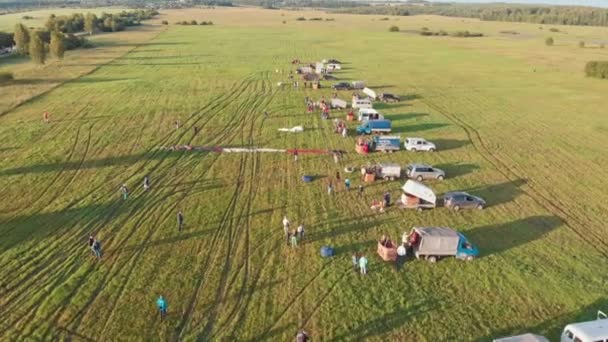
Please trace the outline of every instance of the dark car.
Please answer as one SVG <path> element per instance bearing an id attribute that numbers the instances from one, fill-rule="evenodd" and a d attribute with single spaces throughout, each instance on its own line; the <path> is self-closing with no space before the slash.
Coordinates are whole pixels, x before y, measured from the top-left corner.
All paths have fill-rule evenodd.
<path id="1" fill-rule="evenodd" d="M 380 101 L 388 103 L 399 102 L 400 102 L 400 98 L 397 96 L 393 94 L 387 93 L 381 93 L 379 96 Z"/>
<path id="2" fill-rule="evenodd" d="M 352 85 L 350 83 L 346 82 L 340 82 L 333 85 L 332 84 L 332 89 L 337 90 L 350 90 L 352 89 Z"/>
<path id="3" fill-rule="evenodd" d="M 330 59 L 326 62 L 329 64 L 341 64 L 341 62 L 335 59 Z"/>
<path id="4" fill-rule="evenodd" d="M 481 210 L 486 206 L 486 202 L 479 197 L 471 195 L 465 192 L 449 192 L 444 195 L 444 206 L 457 211 L 461 209 L 476 209 Z"/>

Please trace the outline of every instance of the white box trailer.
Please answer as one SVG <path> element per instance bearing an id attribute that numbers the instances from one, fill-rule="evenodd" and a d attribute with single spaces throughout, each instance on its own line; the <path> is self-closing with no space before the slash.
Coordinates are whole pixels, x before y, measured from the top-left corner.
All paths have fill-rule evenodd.
<path id="1" fill-rule="evenodd" d="M 606 315 L 602 312 L 598 311 L 597 319 L 592 321 L 568 324 L 564 329 L 559 342 L 589 342 L 604 341 L 608 340 L 608 320 Z"/>
<path id="2" fill-rule="evenodd" d="M 358 121 L 375 120 L 380 120 L 384 119 L 383 115 L 382 115 L 372 108 L 360 108 L 358 112 Z"/>
<path id="3" fill-rule="evenodd" d="M 332 108 L 336 108 L 343 109 L 347 108 L 347 102 L 338 98 L 334 98 L 332 99 L 330 104 Z"/>
<path id="4" fill-rule="evenodd" d="M 424 209 L 430 209 L 436 207 L 436 196 L 432 189 L 425 185 L 419 182 L 412 180 L 407 180 L 403 187 L 402 186 L 403 193 L 400 201 L 399 206 L 403 208 L 416 209 L 420 211 Z"/>
<path id="5" fill-rule="evenodd" d="M 315 65 L 315 71 L 318 75 L 319 74 L 325 73 L 325 69 L 326 70 L 323 63 L 317 62 Z"/>
<path id="6" fill-rule="evenodd" d="M 365 87 L 362 92 L 367 95 L 374 100 L 378 99 L 377 98 L 377 94 L 372 89 Z"/>

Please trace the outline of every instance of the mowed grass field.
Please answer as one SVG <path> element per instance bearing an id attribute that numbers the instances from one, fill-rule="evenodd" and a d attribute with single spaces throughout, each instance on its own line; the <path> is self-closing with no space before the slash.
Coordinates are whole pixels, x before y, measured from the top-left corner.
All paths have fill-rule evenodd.
<path id="1" fill-rule="evenodd" d="M 167 340 L 280 341 L 292 339 L 297 329 L 304 327 L 315 340 L 487 341 L 495 337 L 531 331 L 556 339 L 565 323 L 594 318 L 595 312 L 608 306 L 605 292 L 608 233 L 605 229 L 608 181 L 603 167 L 608 159 L 608 121 L 605 96 L 608 82 L 583 77 L 584 62 L 608 57 L 608 52 L 598 48 L 579 49 L 578 40 L 602 40 L 608 29 L 560 27 L 563 32 L 553 48 L 543 45 L 549 27 L 434 17 L 392 18 L 380 22 L 378 17 L 245 9 L 165 11 L 158 20 L 213 20 L 215 26 L 159 26 L 153 22 L 141 28 L 139 39 L 100 46 L 96 52 L 117 54 L 102 62 L 75 51 L 55 67 L 83 63 L 94 65 L 39 96 L 7 110 L 0 118 L 0 189 L 0 335 L 1 340 Z M 304 96 L 329 98 L 333 92 L 276 87 L 285 79 L 295 57 L 308 62 L 330 57 L 345 61 L 339 80 L 365 80 L 371 88 L 401 95 L 402 103 L 377 106 L 401 136 L 421 136 L 437 143 L 437 153 L 354 154 L 354 123 L 349 123 L 349 138 L 332 133 L 332 123 L 304 111 Z M 420 213 L 391 208 L 382 214 L 371 212 L 368 204 L 388 190 L 398 199 L 402 182 L 379 182 L 366 186 L 363 198 L 339 185 L 333 197 L 326 194 L 326 182 L 347 165 L 359 166 L 369 161 L 426 162 L 446 170 L 446 181 L 428 183 L 438 194 L 463 189 L 488 200 L 487 210 L 453 212 L 441 207 Z M 480 258 L 468 263 L 448 258 L 434 264 L 408 259 L 402 266 L 382 262 L 375 252 L 376 241 L 383 233 L 397 239 L 413 226 L 449 226 L 463 232 L 480 250 Z M 301 155 L 298 162 L 286 154 L 222 154 L 199 152 L 167 152 L 159 147 L 179 144 L 250 147 L 343 149 L 349 152 L 338 165 L 327 155 Z M 477 31 L 489 36 L 472 39 L 427 37 L 405 32 L 388 33 L 392 23 L 407 31 L 422 28 Z M 306 226 L 306 238 L 296 251 L 285 245 L 281 220 L 284 215 Z M 351 268 L 351 254 L 364 253 L 370 261 L 368 276 L 362 277 Z M 104 258 L 96 262 L 86 244 L 90 232 L 101 238 Z M 160 293 L 168 300 L 168 319 L 161 323 L 153 303 Z M 319 257 L 319 248 L 332 245 L 338 254 L 329 260 Z M 298 16 L 336 18 L 329 22 L 296 22 Z M 304 133 L 279 133 L 277 128 L 304 125 Z M 128 200 L 122 201 L 118 188 L 125 182 L 133 192 Z M 176 211 L 185 212 L 185 230 L 177 232 Z M 145 194 L 141 186 L 144 175 L 151 176 L 151 191 Z M 306 174 L 318 176 L 312 184 L 299 181 Z M 42 123 L 42 111 L 51 112 L 51 124 Z M 499 34 L 502 29 L 519 31 L 517 36 Z M 38 72 L 52 72 L 52 65 Z"/>

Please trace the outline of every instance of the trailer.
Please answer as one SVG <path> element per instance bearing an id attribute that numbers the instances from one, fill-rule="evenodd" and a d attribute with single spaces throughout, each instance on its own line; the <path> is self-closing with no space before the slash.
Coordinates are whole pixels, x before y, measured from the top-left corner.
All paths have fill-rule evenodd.
<path id="1" fill-rule="evenodd" d="M 453 256 L 459 259 L 470 261 L 479 255 L 477 248 L 467 240 L 464 235 L 448 227 L 414 227 L 409 235 L 409 239 L 414 255 L 418 258 L 424 258 L 432 263 L 436 262 L 439 258 L 447 256 Z"/>
<path id="2" fill-rule="evenodd" d="M 431 209 L 436 207 L 436 196 L 432 189 L 421 183 L 413 180 L 407 180 L 402 188 L 403 192 L 401 198 L 398 202 L 398 206 L 404 209 L 415 209 L 419 211 L 426 209 Z"/>
<path id="3" fill-rule="evenodd" d="M 353 95 L 352 101 L 352 105 L 350 106 L 354 109 L 361 108 L 372 108 L 372 102 L 367 98 L 361 98 L 354 96 Z"/>
<path id="4" fill-rule="evenodd" d="M 375 151 L 388 152 L 392 153 L 392 152 L 400 150 L 400 136 L 373 136 L 371 144 L 371 150 Z"/>
<path id="5" fill-rule="evenodd" d="M 338 98 L 332 98 L 330 104 L 331 108 L 336 109 L 346 109 L 347 107 L 347 102 Z"/>
<path id="6" fill-rule="evenodd" d="M 377 97 L 377 95 L 372 89 L 365 87 L 362 92 L 368 96 L 372 99 L 375 100 Z"/>
<path id="7" fill-rule="evenodd" d="M 396 163 L 378 163 L 380 164 L 369 165 L 361 167 L 361 172 L 365 181 L 371 182 L 376 179 L 393 180 L 401 178 L 402 169 L 400 165 Z M 368 176 L 373 174 L 373 177 Z"/>

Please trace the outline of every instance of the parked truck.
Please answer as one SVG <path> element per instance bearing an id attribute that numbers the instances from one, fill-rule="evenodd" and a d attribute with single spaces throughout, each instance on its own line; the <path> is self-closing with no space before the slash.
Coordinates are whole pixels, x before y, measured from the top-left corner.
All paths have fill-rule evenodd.
<path id="1" fill-rule="evenodd" d="M 400 150 L 400 145 L 401 141 L 399 136 L 375 136 L 372 138 L 371 147 L 370 145 L 372 151 L 387 152 L 392 152 Z"/>
<path id="2" fill-rule="evenodd" d="M 608 340 L 608 321 L 607 316 L 603 311 L 598 311 L 596 320 L 577 323 L 573 323 L 566 325 L 562 332 L 560 339 L 560 342 L 589 342 L 604 341 Z"/>
<path id="3" fill-rule="evenodd" d="M 432 263 L 436 262 L 440 257 L 453 256 L 458 259 L 470 261 L 477 257 L 479 253 L 478 249 L 471 243 L 467 239 L 464 235 L 450 228 L 444 227 L 414 227 L 409 235 L 409 239 L 412 250 L 416 258 L 423 258 Z"/>
<path id="4" fill-rule="evenodd" d="M 373 120 L 385 119 L 384 118 L 384 116 L 374 109 L 372 108 L 360 108 L 358 112 L 358 121 Z"/>
<path id="5" fill-rule="evenodd" d="M 363 121 L 361 125 L 357 126 L 356 130 L 357 134 L 381 134 L 390 133 L 392 129 L 391 122 L 390 120 L 369 120 L 367 121 Z"/>
<path id="6" fill-rule="evenodd" d="M 361 171 L 364 178 L 368 181 L 372 181 L 376 179 L 393 180 L 400 179 L 401 177 L 402 170 L 400 165 L 396 163 L 378 163 L 380 164 L 369 165 L 361 167 Z M 374 176 L 367 176 L 372 175 Z"/>

